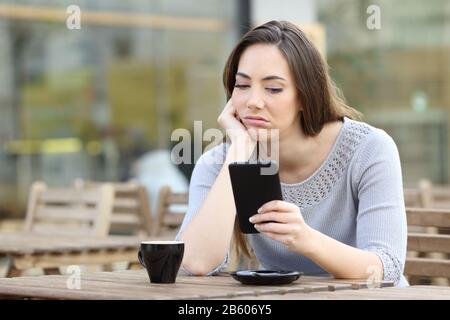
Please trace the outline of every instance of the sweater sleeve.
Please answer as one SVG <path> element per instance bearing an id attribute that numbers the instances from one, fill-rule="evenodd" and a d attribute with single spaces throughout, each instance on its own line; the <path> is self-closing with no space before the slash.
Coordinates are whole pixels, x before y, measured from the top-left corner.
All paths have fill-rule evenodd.
<path id="1" fill-rule="evenodd" d="M 226 144 L 221 144 L 206 152 L 200 157 L 195 166 L 191 178 L 189 188 L 189 194 L 188 209 L 175 240 L 179 240 L 184 229 L 197 213 L 203 204 L 222 167 L 226 152 Z M 228 252 L 221 264 L 216 267 L 215 269 L 208 273 L 208 275 L 213 275 L 220 271 L 228 265 L 229 259 L 229 252 Z M 185 274 L 192 275 L 187 269 L 180 267 Z"/>
<path id="2" fill-rule="evenodd" d="M 382 130 L 375 129 L 364 144 L 358 158 L 359 178 L 356 179 L 357 183 L 358 208 L 357 221 L 357 247 L 364 250 L 370 251 L 378 255 L 383 265 L 384 280 L 389 280 L 398 283 L 402 276 L 406 257 L 407 231 L 406 216 L 403 195 L 402 175 L 399 155 L 394 140 Z"/>

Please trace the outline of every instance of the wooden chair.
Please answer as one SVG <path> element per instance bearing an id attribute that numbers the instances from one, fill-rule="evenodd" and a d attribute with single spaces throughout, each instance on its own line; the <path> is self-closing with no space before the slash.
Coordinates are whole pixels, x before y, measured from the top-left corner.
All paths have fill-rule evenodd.
<path id="1" fill-rule="evenodd" d="M 177 193 L 173 192 L 169 186 L 166 186 L 161 188 L 159 195 L 158 206 L 158 210 L 156 220 L 153 231 L 153 236 L 175 236 L 178 228 L 181 226 L 185 214 L 187 210 L 188 200 L 188 193 Z M 172 208 L 175 205 L 186 207 L 181 211 L 176 211 Z"/>
<path id="2" fill-rule="evenodd" d="M 427 208 L 433 208 L 450 209 L 450 185 L 437 185 L 433 183 L 427 179 L 422 179 L 419 183 L 419 188 L 421 195 L 421 206 Z"/>
<path id="3" fill-rule="evenodd" d="M 404 198 L 405 206 L 410 207 L 423 207 L 422 204 L 422 193 L 420 189 L 418 188 L 404 188 Z"/>
<path id="4" fill-rule="evenodd" d="M 421 253 L 426 255 L 420 256 L 408 256 L 406 260 L 405 271 L 405 275 L 412 277 L 425 277 L 430 278 L 439 277 L 444 280 L 450 279 L 450 262 L 448 254 L 450 254 L 450 235 L 435 233 L 418 233 L 408 231 L 408 251 L 412 251 Z M 450 228 L 450 209 L 406 208 L 408 224 L 408 228 L 412 226 L 439 228 Z M 448 280 L 441 283 L 432 283 L 440 285 L 448 285 Z M 438 257 L 430 255 L 430 253 L 440 253 Z"/>
<path id="5" fill-rule="evenodd" d="M 106 184 L 99 187 L 86 190 L 82 190 L 75 188 L 49 188 L 44 182 L 34 182 L 31 188 L 25 222 L 25 231 L 34 233 L 55 235 L 104 236 L 108 235 L 109 231 L 113 194 L 113 189 L 111 185 Z"/>
<path id="6" fill-rule="evenodd" d="M 450 209 L 450 185 L 436 185 L 427 179 L 421 179 L 419 182 L 417 187 L 404 188 L 404 195 L 405 205 L 408 207 L 441 208 L 444 209 Z"/>
<path id="7" fill-rule="evenodd" d="M 146 189 L 137 182 L 131 181 L 130 182 L 120 183 L 110 183 L 114 191 L 114 195 L 111 218 L 110 234 L 132 235 L 145 236 L 150 236 L 152 231 L 152 214 Z M 86 188 L 84 189 L 94 188 L 103 184 L 99 182 L 85 181 L 78 178 L 73 184 L 78 188 Z"/>
<path id="8" fill-rule="evenodd" d="M 421 197 L 422 207 L 427 208 L 446 209 L 450 209 L 450 186 L 446 185 L 439 185 L 433 184 L 430 180 L 426 179 L 422 179 L 419 183 L 419 188 L 421 193 Z M 437 226 L 438 227 L 430 226 L 425 227 L 427 233 L 432 234 L 450 234 L 450 228 L 447 227 Z M 442 285 L 449 286 L 449 279 L 445 278 L 436 278 L 432 280 L 432 284 L 438 285 Z M 446 258 L 444 253 L 433 252 L 427 254 L 430 258 L 439 259 Z"/>

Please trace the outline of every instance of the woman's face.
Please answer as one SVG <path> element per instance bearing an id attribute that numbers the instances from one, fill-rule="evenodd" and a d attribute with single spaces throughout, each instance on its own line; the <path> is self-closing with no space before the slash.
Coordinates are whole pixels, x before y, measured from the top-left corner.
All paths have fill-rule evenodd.
<path id="1" fill-rule="evenodd" d="M 300 125 L 299 120 L 299 115 L 300 105 L 293 79 L 287 61 L 279 50 L 275 45 L 263 44 L 257 44 L 249 47 L 243 52 L 240 59 L 236 76 L 235 86 L 231 97 L 233 106 L 236 108 L 238 115 L 247 129 L 279 129 L 280 138 L 292 132 L 298 131 Z"/>

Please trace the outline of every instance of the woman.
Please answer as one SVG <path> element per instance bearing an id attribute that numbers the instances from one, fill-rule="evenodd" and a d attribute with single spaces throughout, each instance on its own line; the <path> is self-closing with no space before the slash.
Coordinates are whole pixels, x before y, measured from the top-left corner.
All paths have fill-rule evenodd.
<path id="1" fill-rule="evenodd" d="M 191 179 L 189 209 L 177 238 L 183 240 L 186 246 L 182 268 L 193 275 L 213 274 L 226 265 L 233 230 L 242 247 L 248 242 L 263 269 L 298 270 L 308 274 L 320 275 L 328 273 L 337 278 L 359 279 L 380 278 L 393 281 L 398 285 L 408 285 L 403 275 L 406 251 L 406 218 L 403 199 L 402 177 L 399 157 L 395 142 L 383 131 L 357 120 L 358 112 L 346 105 L 340 98 L 318 51 L 301 30 L 289 22 L 271 21 L 248 32 L 240 41 L 232 52 L 225 66 L 223 81 L 229 101 L 217 120 L 227 133 L 230 142 L 220 145 L 203 154 L 197 163 Z M 228 168 L 229 162 L 249 160 L 253 153 L 258 130 L 276 130 L 279 135 L 279 171 L 284 201 L 274 201 L 264 204 L 251 219 L 259 233 L 242 236 L 235 227 L 235 208 Z"/>

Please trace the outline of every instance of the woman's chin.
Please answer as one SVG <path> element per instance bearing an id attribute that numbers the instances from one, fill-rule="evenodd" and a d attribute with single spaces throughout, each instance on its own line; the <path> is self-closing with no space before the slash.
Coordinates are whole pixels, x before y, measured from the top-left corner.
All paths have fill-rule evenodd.
<path id="1" fill-rule="evenodd" d="M 251 138 L 255 141 L 263 142 L 270 141 L 273 139 L 277 139 L 278 135 L 278 129 L 272 129 L 257 127 L 249 127 L 248 130 L 247 130 Z"/>

